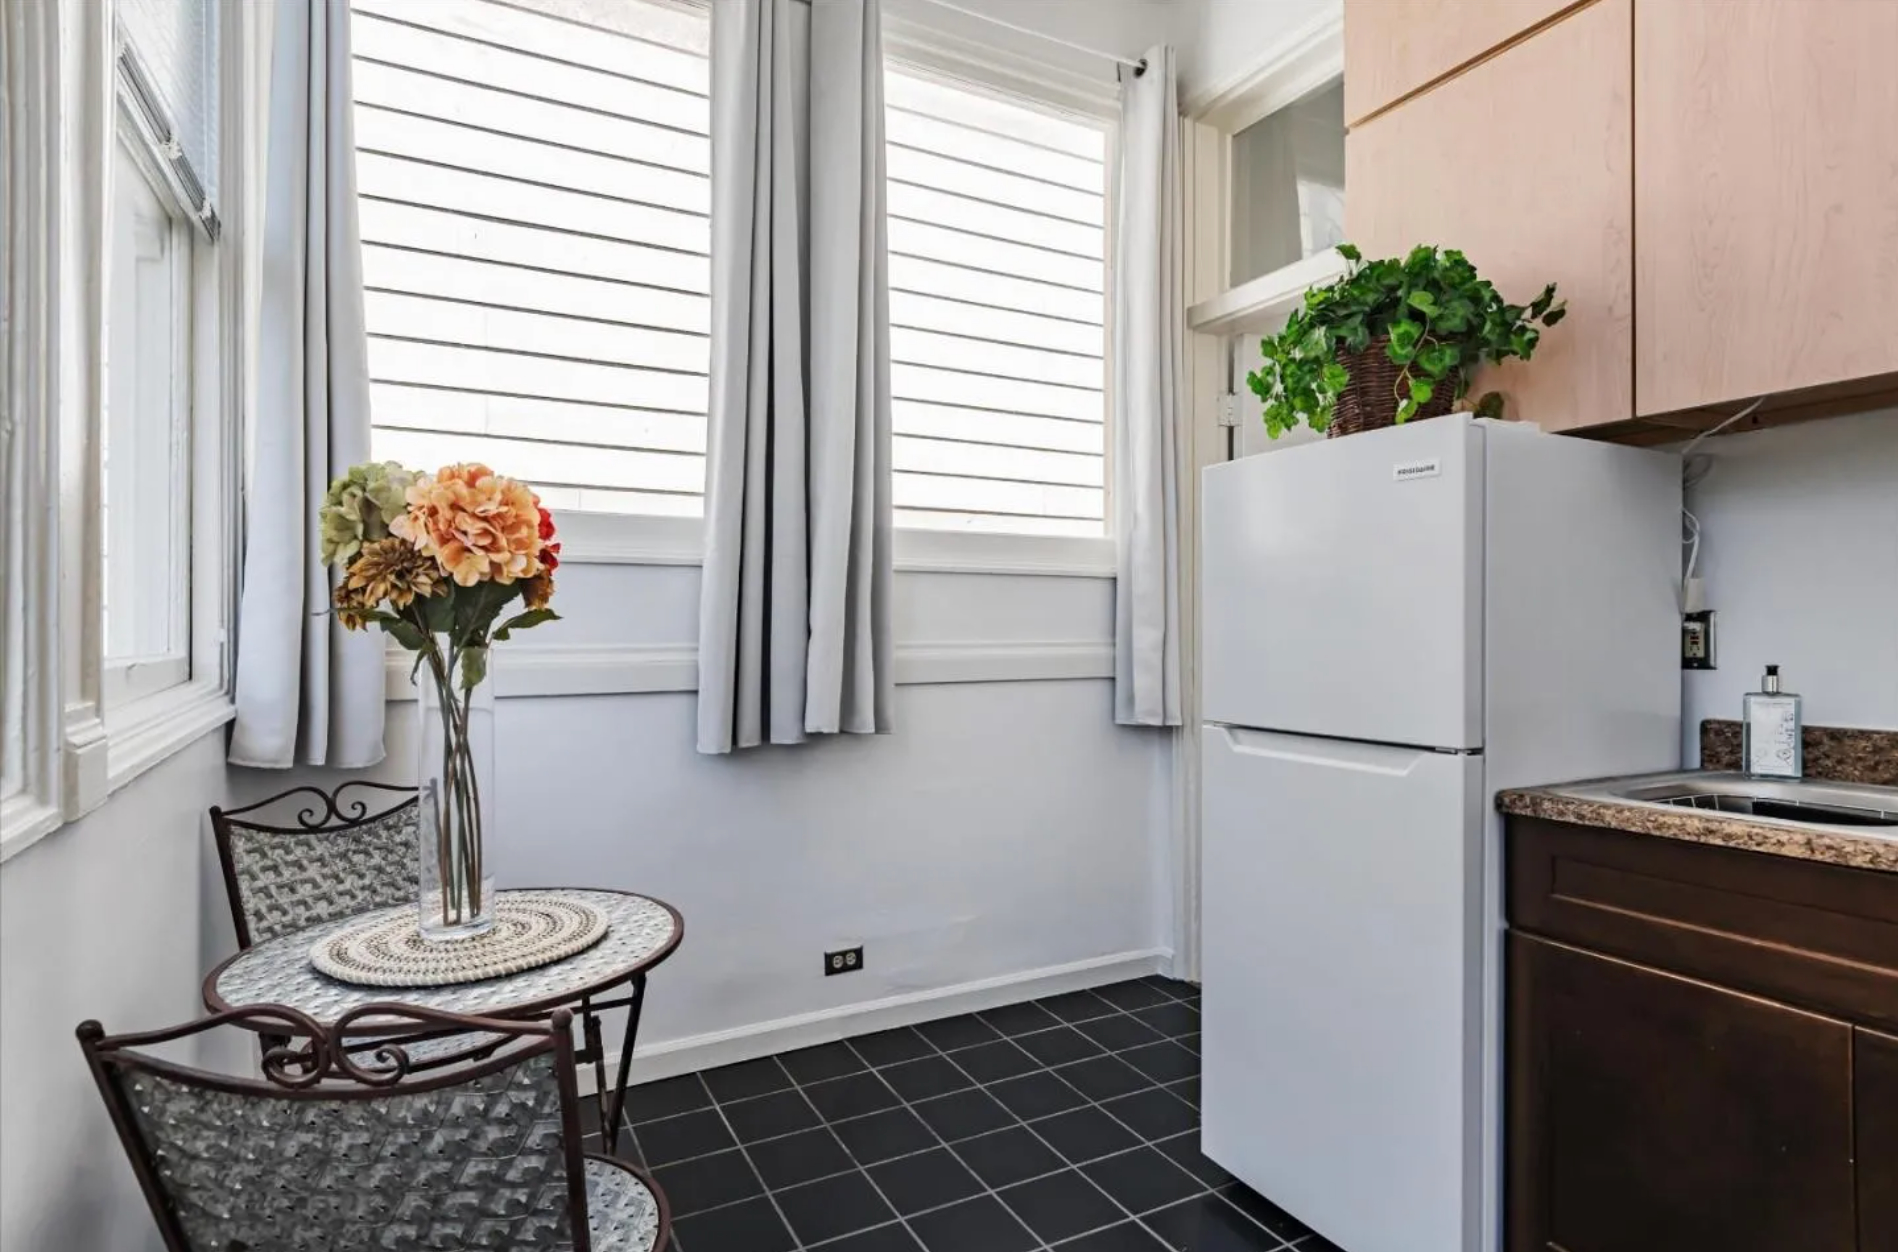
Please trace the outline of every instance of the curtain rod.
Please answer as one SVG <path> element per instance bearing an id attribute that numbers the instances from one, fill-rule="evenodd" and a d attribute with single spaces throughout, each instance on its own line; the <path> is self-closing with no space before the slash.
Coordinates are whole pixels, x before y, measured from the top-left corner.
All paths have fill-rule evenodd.
<path id="1" fill-rule="evenodd" d="M 1112 61 L 1132 69 L 1137 78 L 1148 68 L 1146 58 L 1131 59 L 1055 36 L 946 0 L 925 0 L 926 3 L 1068 48 L 1075 51 Z"/>

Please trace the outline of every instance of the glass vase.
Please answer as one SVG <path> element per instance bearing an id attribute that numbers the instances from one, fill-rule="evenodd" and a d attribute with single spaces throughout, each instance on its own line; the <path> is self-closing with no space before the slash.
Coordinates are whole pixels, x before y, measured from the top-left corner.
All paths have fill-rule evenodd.
<path id="1" fill-rule="evenodd" d="M 444 636 L 438 636 L 424 655 L 416 675 L 419 690 L 418 777 L 419 928 L 424 940 L 439 941 L 466 939 L 487 931 L 494 925 L 494 880 L 485 860 L 484 836 L 493 812 L 494 712 L 493 684 L 486 674 L 485 655 L 471 660 L 455 653 Z"/>

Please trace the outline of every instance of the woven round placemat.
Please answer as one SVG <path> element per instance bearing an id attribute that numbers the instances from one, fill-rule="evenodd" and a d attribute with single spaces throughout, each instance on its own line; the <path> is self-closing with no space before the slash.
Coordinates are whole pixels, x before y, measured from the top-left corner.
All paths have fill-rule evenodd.
<path id="1" fill-rule="evenodd" d="M 597 944 L 608 932 L 605 914 L 590 904 L 558 895 L 511 891 L 496 896 L 494 927 L 483 934 L 465 939 L 436 942 L 421 938 L 413 904 L 381 911 L 325 937 L 309 950 L 315 969 L 329 977 L 361 986 L 414 987 L 455 985 L 515 974 L 564 959 Z"/>

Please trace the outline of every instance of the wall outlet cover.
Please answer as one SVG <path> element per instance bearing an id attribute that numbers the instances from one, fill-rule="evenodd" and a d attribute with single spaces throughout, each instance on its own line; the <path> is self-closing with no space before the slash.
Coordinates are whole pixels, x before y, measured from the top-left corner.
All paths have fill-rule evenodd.
<path id="1" fill-rule="evenodd" d="M 1684 614 L 1682 628 L 1682 668 L 1686 670 L 1711 670 L 1716 668 L 1714 621 L 1713 610 L 1701 610 Z"/>
<path id="2" fill-rule="evenodd" d="M 863 967 L 863 946 L 858 947 L 827 952 L 824 957 L 824 972 L 826 976 L 855 972 Z"/>

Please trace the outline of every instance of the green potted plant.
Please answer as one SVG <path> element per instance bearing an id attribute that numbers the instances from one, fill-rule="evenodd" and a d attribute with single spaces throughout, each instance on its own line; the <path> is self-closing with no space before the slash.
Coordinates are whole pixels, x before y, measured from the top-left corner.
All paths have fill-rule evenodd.
<path id="1" fill-rule="evenodd" d="M 1460 251 L 1420 245 L 1404 258 L 1365 262 L 1358 247 L 1343 243 L 1337 249 L 1351 266 L 1335 283 L 1306 292 L 1304 303 L 1277 335 L 1262 340 L 1263 365 L 1248 375 L 1249 388 L 1264 401 L 1264 422 L 1272 439 L 1301 423 L 1333 436 L 1443 415 L 1465 396 L 1471 374 L 1480 362 L 1532 357 L 1542 328 L 1556 325 L 1566 312 L 1551 283 L 1527 306 L 1506 303 Z M 1501 416 L 1501 396 L 1491 392 L 1472 407 L 1485 416 Z"/>

